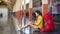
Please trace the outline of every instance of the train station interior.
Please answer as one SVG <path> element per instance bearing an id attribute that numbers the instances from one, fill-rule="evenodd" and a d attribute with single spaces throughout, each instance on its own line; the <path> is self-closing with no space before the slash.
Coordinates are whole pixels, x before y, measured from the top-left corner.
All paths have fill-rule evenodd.
<path id="1" fill-rule="evenodd" d="M 60 0 L 0 0 L 0 34 L 60 34 Z M 50 14 L 52 16 L 53 24 L 54 24 L 54 31 L 51 32 L 48 32 L 48 31 L 47 32 L 40 32 L 40 31 L 38 32 L 36 31 L 35 33 L 33 28 L 30 27 L 28 27 L 24 29 L 21 29 L 21 27 L 25 26 L 25 24 L 28 24 L 29 23 L 29 21 L 31 21 L 34 22 L 36 20 L 36 15 L 35 15 L 35 12 L 36 10 L 39 10 L 41 13 L 42 14 L 42 17 L 44 17 L 44 15 L 47 13 Z M 43 18 L 44 19 L 44 18 Z M 20 31 L 21 30 L 21 31 Z"/>

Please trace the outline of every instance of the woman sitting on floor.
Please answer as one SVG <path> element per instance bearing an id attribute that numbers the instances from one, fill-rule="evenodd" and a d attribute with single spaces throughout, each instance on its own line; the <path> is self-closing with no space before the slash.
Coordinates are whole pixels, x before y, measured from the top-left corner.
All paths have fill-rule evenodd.
<path id="1" fill-rule="evenodd" d="M 28 23 L 22 27 L 20 28 L 23 29 L 29 26 L 35 29 L 36 30 L 41 29 L 43 26 L 43 18 L 41 13 L 38 9 L 36 12 L 35 10 L 35 14 L 37 18 L 36 19 L 34 23 L 32 21 L 28 21 L 30 22 Z"/>

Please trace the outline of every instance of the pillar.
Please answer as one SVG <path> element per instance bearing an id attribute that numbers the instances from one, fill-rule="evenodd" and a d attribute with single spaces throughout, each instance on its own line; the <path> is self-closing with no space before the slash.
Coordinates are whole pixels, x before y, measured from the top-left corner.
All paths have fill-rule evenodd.
<path id="1" fill-rule="evenodd" d="M 42 0 L 42 14 L 44 17 L 44 14 L 48 13 L 48 0 Z"/>
<path id="2" fill-rule="evenodd" d="M 21 19 L 22 14 L 21 10 L 22 10 L 21 6 L 22 4 L 22 0 L 16 0 L 16 2 L 13 8 L 13 12 L 15 12 L 15 15 L 19 22 L 18 25 L 22 24 L 21 23 L 20 19 Z"/>
<path id="3" fill-rule="evenodd" d="M 29 0 L 29 21 L 32 21 L 32 5 L 33 7 L 32 3 L 33 5 L 32 1 L 34 0 Z M 31 30 L 32 30 L 30 27 L 30 34 L 31 34 Z"/>
<path id="4" fill-rule="evenodd" d="M 29 20 L 32 21 L 32 0 L 30 0 L 29 3 Z"/>
<path id="5" fill-rule="evenodd" d="M 26 0 L 24 0 L 24 26 L 26 23 Z"/>
<path id="6" fill-rule="evenodd" d="M 54 0 L 48 0 L 50 1 L 49 5 L 50 3 L 50 8 L 49 6 L 50 10 L 49 13 L 52 14 L 52 2 L 53 4 Z"/>
<path id="7" fill-rule="evenodd" d="M 23 12 L 22 7 L 22 1 L 24 0 L 20 0 L 20 15 L 21 13 L 20 18 L 20 23 L 21 21 L 20 25 L 22 26 L 22 10 Z"/>

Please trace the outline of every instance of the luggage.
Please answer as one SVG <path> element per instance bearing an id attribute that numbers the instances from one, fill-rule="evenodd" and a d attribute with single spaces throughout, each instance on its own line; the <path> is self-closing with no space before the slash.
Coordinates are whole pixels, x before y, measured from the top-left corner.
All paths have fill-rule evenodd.
<path id="1" fill-rule="evenodd" d="M 44 27 L 40 29 L 40 32 L 45 32 L 48 31 L 46 32 L 50 31 L 54 31 L 54 23 L 51 15 L 47 13 L 46 13 L 43 18 L 44 18 Z"/>

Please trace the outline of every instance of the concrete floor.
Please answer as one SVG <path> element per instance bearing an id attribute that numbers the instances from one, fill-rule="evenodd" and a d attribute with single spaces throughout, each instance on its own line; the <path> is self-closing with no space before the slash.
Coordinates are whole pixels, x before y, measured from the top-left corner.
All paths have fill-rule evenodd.
<path id="1" fill-rule="evenodd" d="M 10 16 L 9 18 L 6 16 L 2 17 L 0 17 L 0 34 L 16 34 L 15 28 L 13 22 L 13 20 Z"/>
<path id="2" fill-rule="evenodd" d="M 12 16 L 8 18 L 9 17 L 5 16 L 1 18 L 0 16 L 0 34 L 17 34 L 16 30 L 15 29 L 15 22 L 17 21 L 12 21 L 16 19 L 12 19 L 15 17 L 12 17 Z M 55 32 L 45 32 L 39 34 L 60 34 L 60 23 L 59 25 L 56 21 L 54 24 L 55 24 Z M 29 28 L 27 28 L 25 32 L 27 33 L 25 34 L 28 34 L 29 30 Z M 28 23 L 28 18 L 26 20 Z M 23 22 L 23 21 L 22 20 L 22 22 Z"/>
<path id="3" fill-rule="evenodd" d="M 53 32 L 43 32 L 39 34 L 60 34 L 60 23 L 54 22 L 55 27 L 55 31 Z M 29 34 L 29 27 L 25 29 L 25 33 L 28 34 Z M 26 20 L 26 25 L 28 23 L 29 19 L 27 17 Z M 22 22 L 23 23 L 24 22 L 23 18 L 24 19 L 23 17 Z"/>

